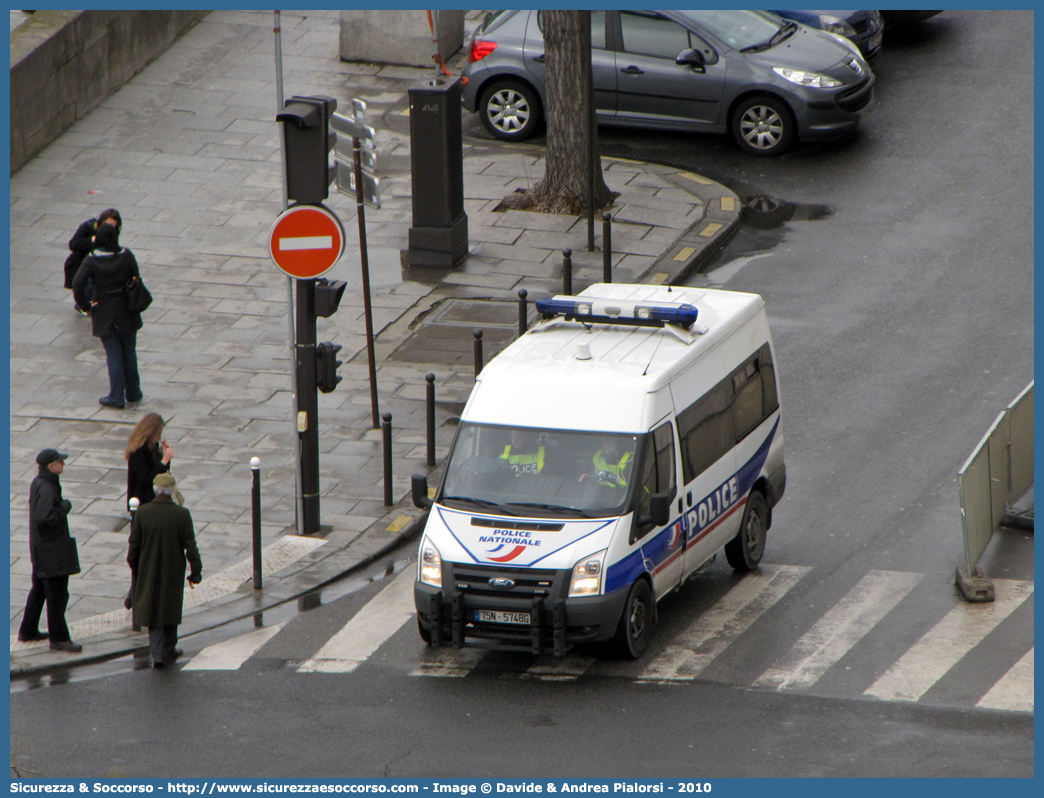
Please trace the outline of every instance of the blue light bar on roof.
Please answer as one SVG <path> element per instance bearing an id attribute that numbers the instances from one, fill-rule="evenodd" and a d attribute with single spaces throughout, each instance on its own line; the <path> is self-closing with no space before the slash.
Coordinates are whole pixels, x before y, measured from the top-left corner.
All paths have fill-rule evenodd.
<path id="1" fill-rule="evenodd" d="M 643 301 L 611 300 L 560 295 L 535 301 L 538 311 L 547 319 L 561 316 L 568 320 L 575 320 L 587 323 L 603 323 L 661 327 L 667 324 L 674 324 L 689 330 L 697 320 L 698 310 L 694 305 Z"/>

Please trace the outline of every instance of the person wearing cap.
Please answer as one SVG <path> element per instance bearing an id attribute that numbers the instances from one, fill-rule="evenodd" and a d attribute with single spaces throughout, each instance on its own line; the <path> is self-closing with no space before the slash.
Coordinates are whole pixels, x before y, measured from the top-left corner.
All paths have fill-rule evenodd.
<path id="1" fill-rule="evenodd" d="M 49 639 L 52 650 L 76 653 L 83 649 L 79 644 L 73 643 L 64 617 L 69 598 L 69 575 L 79 573 L 79 566 L 75 556 L 75 543 L 70 536 L 67 516 L 71 509 L 71 503 L 62 497 L 60 479 L 68 454 L 49 448 L 41 451 L 36 459 L 40 471 L 31 483 L 29 502 L 30 556 L 32 564 L 31 587 L 23 614 L 18 634 L 19 641 L 26 642 Z M 48 633 L 39 631 L 39 622 L 46 603 Z"/>
<path id="2" fill-rule="evenodd" d="M 201 582 L 202 564 L 194 536 L 193 524 L 189 510 L 175 503 L 176 480 L 168 473 L 160 473 L 153 480 L 155 499 L 139 508 L 135 514 L 130 535 L 127 561 L 132 571 L 134 623 L 149 629 L 149 644 L 154 666 L 158 668 L 173 662 L 183 652 L 176 647 L 178 639 L 177 629 L 182 620 L 184 585 L 186 577 L 186 562 L 191 568 L 187 580 L 193 585 Z"/>

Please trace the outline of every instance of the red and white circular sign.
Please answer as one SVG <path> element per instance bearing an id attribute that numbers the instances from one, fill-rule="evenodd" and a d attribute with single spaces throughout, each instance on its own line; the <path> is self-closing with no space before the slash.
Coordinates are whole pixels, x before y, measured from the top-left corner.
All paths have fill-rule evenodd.
<path id="1" fill-rule="evenodd" d="M 271 231 L 269 248 L 271 258 L 283 272 L 296 279 L 310 279 L 319 277 L 325 273 L 340 259 L 345 247 L 345 234 L 341 223 L 337 216 L 322 206 L 302 205 L 288 209 L 277 218 Z"/>

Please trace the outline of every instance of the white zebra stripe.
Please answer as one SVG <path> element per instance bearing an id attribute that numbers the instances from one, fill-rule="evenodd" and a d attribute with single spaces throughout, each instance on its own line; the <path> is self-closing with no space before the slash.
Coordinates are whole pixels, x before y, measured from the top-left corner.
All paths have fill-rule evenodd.
<path id="1" fill-rule="evenodd" d="M 587 671 L 590 666 L 597 662 L 598 658 L 574 655 L 569 655 L 561 657 L 544 656 L 537 659 L 526 671 L 521 674 L 521 678 L 551 681 L 571 681 L 576 680 Z"/>
<path id="2" fill-rule="evenodd" d="M 863 694 L 885 700 L 900 701 L 917 701 L 959 661 L 1029 597 L 1033 592 L 1033 583 L 1029 581 L 994 579 L 995 601 L 987 603 L 961 603 L 956 606 L 867 689 Z"/>
<path id="3" fill-rule="evenodd" d="M 427 648 L 424 653 L 422 663 L 409 674 L 413 676 L 460 678 L 466 676 L 486 654 L 486 650 L 471 648 L 457 649 L 450 647 Z"/>
<path id="4" fill-rule="evenodd" d="M 781 663 L 767 670 L 755 681 L 754 686 L 783 690 L 808 688 L 833 666 L 889 612 L 897 605 L 922 578 L 923 574 L 877 570 L 867 573 L 854 588 L 822 617 L 791 649 Z"/>
<path id="5" fill-rule="evenodd" d="M 755 622 L 758 618 L 781 598 L 809 571 L 810 567 L 762 565 L 759 570 L 746 576 L 685 631 L 677 636 L 671 643 L 641 674 L 638 681 L 643 682 L 691 681 Z"/>
<path id="6" fill-rule="evenodd" d="M 370 656 L 405 623 L 415 615 L 413 589 L 416 573 L 416 568 L 407 568 L 354 615 L 351 620 L 327 641 L 313 657 L 300 665 L 297 672 L 349 673 Z"/>
<path id="7" fill-rule="evenodd" d="M 181 670 L 237 670 L 267 642 L 271 639 L 285 626 L 286 622 L 259 629 L 205 648 L 191 658 L 191 659 Z"/>
<path id="8" fill-rule="evenodd" d="M 1034 712 L 1034 651 L 1032 647 L 977 703 L 978 707 L 1015 711 Z"/>

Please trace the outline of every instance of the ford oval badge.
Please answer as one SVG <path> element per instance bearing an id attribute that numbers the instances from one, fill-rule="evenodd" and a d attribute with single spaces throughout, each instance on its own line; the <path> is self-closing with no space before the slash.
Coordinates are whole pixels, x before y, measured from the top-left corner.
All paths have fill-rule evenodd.
<path id="1" fill-rule="evenodd" d="M 499 577 L 493 577 L 488 580 L 491 586 L 504 589 L 509 589 L 515 587 L 515 582 L 511 579 Z"/>

